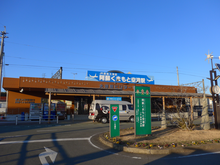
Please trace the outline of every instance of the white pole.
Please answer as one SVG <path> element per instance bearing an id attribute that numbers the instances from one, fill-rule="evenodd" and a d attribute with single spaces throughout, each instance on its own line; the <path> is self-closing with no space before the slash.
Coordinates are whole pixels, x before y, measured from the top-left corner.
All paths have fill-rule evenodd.
<path id="1" fill-rule="evenodd" d="M 16 116 L 16 126 L 18 122 L 18 116 Z"/>
<path id="2" fill-rule="evenodd" d="M 212 123 L 213 125 L 215 121 L 214 120 L 214 113 L 212 116 Z"/>
<path id="3" fill-rule="evenodd" d="M 39 124 L 41 124 L 41 116 L 39 116 Z"/>
<path id="4" fill-rule="evenodd" d="M 176 67 L 177 71 L 177 75 L 178 87 L 179 85 L 179 76 L 178 67 Z"/>

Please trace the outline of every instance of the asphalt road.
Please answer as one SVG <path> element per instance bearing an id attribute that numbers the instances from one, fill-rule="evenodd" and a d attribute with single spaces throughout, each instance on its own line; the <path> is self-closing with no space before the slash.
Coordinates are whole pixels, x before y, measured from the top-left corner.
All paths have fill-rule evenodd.
<path id="1" fill-rule="evenodd" d="M 0 126 L 0 165 L 28 165 L 55 164 L 72 165 L 74 164 L 93 165 L 101 164 L 110 165 L 124 164 L 128 165 L 133 164 L 139 165 L 145 164 L 156 165 L 160 164 L 165 165 L 169 164 L 174 165 L 193 165 L 197 164 L 202 165 L 213 164 L 220 165 L 220 156 L 218 151 L 208 152 L 199 151 L 189 154 L 182 155 L 178 154 L 164 155 L 145 155 L 128 153 L 112 149 L 102 144 L 98 140 L 98 134 L 109 131 L 108 124 L 94 123 L 90 121 L 80 121 L 69 124 L 51 124 L 49 125 L 45 124 L 39 125 L 35 124 L 23 125 L 3 125 Z M 133 123 L 124 122 L 120 122 L 120 128 L 125 128 L 132 127 Z"/>

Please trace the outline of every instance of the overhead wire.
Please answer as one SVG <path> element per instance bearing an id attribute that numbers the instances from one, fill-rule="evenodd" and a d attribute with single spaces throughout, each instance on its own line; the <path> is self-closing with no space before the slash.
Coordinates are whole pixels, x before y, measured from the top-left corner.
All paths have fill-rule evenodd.
<path id="1" fill-rule="evenodd" d="M 103 56 L 94 55 L 81 53 L 74 52 L 62 50 L 50 48 L 36 46 L 25 44 L 18 43 L 14 42 L 6 41 L 4 42 L 15 44 L 17 44 L 30 47 L 45 49 L 50 50 L 62 52 L 66 52 L 67 53 L 80 55 L 87 56 L 92 57 L 90 56 L 94 57 L 103 58 Z M 133 61 L 128 60 L 123 58 L 124 59 L 119 59 L 118 57 L 118 60 L 123 60 L 125 62 L 129 62 L 141 64 L 147 64 L 145 63 L 144 63 L 140 61 L 136 62 L 132 60 Z M 104 58 L 107 59 L 114 60 L 115 62 L 115 58 L 107 57 Z M 160 65 L 160 67 L 172 68 L 169 66 L 164 66 Z M 148 64 L 148 66 L 155 66 L 155 64 Z M 77 65 L 83 65 L 81 64 L 74 64 Z"/>
<path id="2" fill-rule="evenodd" d="M 66 51 L 55 49 L 43 47 L 36 46 L 25 44 L 18 43 L 7 41 L 4 42 L 15 44 L 17 44 L 30 47 L 34 47 L 38 48 L 51 50 L 56 51 L 60 51 L 69 53 L 74 54 L 89 56 L 91 55 L 85 54 L 73 52 Z M 144 73 L 142 72 L 147 73 L 161 73 L 172 74 L 176 74 L 176 72 L 168 72 L 154 71 L 150 71 L 142 70 L 140 71 L 133 71 L 131 72 Z M 45 62 L 50 62 L 52 61 L 45 60 L 33 59 L 21 57 L 7 56 L 8 57 L 21 59 L 30 60 Z M 28 65 L 19 65 L 21 66 L 36 67 L 54 68 L 58 68 L 59 67 L 45 66 Z M 198 77 L 202 77 L 204 78 L 205 76 L 194 75 L 185 73 L 180 73 L 178 74 L 191 76 Z M 64 67 L 67 69 L 81 69 L 90 70 L 95 68 L 76 68 Z M 101 69 L 100 69 L 100 65 L 99 64 L 99 69 L 97 67 L 96 70 L 102 70 L 100 71 L 102 71 L 104 67 Z M 115 60 L 116 59 L 110 58 L 108 56 L 108 60 L 109 59 Z M 123 61 L 127 61 L 131 62 L 131 61 L 123 59 Z M 61 63 L 59 62 L 53 61 L 53 63 Z M 19 66 L 18 64 L 9 64 L 11 65 L 15 65 Z M 124 69 L 124 71 L 132 71 L 130 70 Z M 73 63 L 62 63 L 65 64 L 71 64 Z M 83 65 L 81 64 L 73 64 L 75 65 Z M 168 66 L 161 66 L 164 67 L 168 68 Z M 95 56 L 96 57 L 101 57 L 99 56 Z M 92 65 L 88 65 L 86 66 L 90 66 Z M 95 55 L 92 55 L 93 57 Z M 134 62 L 133 60 L 132 63 Z M 139 61 L 138 63 L 140 63 Z M 93 65 L 92 67 L 94 67 Z M 110 68 L 109 70 L 111 70 Z"/>
<path id="3" fill-rule="evenodd" d="M 176 74 L 176 72 L 169 72 L 165 71 L 167 72 L 156 71 L 152 71 L 140 70 L 142 71 L 138 70 L 138 71 L 133 70 L 132 72 L 145 73 L 161 73 L 172 74 Z M 79 68 L 73 67 L 75 68 L 69 67 L 64 67 L 67 69 L 77 69 L 90 70 L 95 68 Z M 30 65 L 25 65 L 27 66 L 32 67 L 36 66 L 34 67 L 44 67 L 53 68 L 57 68 L 59 67 L 45 66 L 40 66 Z M 205 76 L 191 75 L 193 74 L 183 73 L 181 72 L 178 74 L 187 75 L 199 77 L 203 77 Z M 36 61 L 35 59 L 32 59 L 20 57 L 14 57 L 15 58 L 23 59 L 27 59 Z M 101 68 L 101 70 L 99 65 L 99 68 L 96 68 L 97 71 L 103 71 L 104 68 Z M 132 70 L 128 70 L 125 69 L 123 70 L 128 72 Z M 42 61 L 47 62 L 49 61 L 41 60 L 37 60 L 38 61 Z M 9 64 L 11 65 L 15 65 L 20 66 L 18 65 L 20 64 Z M 14 56 L 7 56 L 9 57 L 13 57 Z M 65 63 L 68 64 L 73 64 L 71 63 Z M 20 65 L 21 66 L 26 66 L 24 65 Z M 59 63 L 61 62 L 56 62 Z M 106 67 L 105 69 L 107 69 Z M 110 68 L 109 70 L 111 70 Z"/>
<path id="4" fill-rule="evenodd" d="M 44 68 L 48 68 L 59 69 L 59 67 L 51 66 L 45 66 L 33 65 L 29 65 L 13 64 L 9 64 L 11 67 L 11 65 L 18 66 L 31 67 Z M 176 74 L 176 72 L 160 72 L 150 71 L 146 71 L 142 70 L 142 71 L 133 70 L 132 72 L 136 72 L 140 73 L 138 72 L 151 73 L 158 74 L 162 73 L 171 74 Z M 74 68 L 70 67 L 66 67 L 64 65 L 63 69 L 65 68 L 65 70 L 91 70 L 91 68 L 82 68 L 72 67 Z M 204 78 L 205 76 L 200 75 L 196 75 L 183 73 L 179 73 L 179 74 L 184 75 L 196 77 L 200 77 Z M 100 68 L 95 70 L 99 71 L 103 71 L 102 67 L 100 70 Z"/>

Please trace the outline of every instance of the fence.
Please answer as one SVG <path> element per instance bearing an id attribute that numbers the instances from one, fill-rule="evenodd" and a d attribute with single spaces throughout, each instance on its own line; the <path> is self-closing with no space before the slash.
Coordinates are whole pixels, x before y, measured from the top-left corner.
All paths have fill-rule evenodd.
<path id="1" fill-rule="evenodd" d="M 165 113 L 167 121 L 168 120 L 172 120 L 174 118 L 181 118 L 179 117 L 183 118 L 188 118 L 190 114 L 190 112 L 182 112 L 181 111 L 180 116 L 177 114 L 179 113 Z M 151 118 L 155 120 L 159 120 L 158 121 L 162 119 L 162 113 L 160 112 L 156 113 L 151 113 Z M 193 112 L 194 119 L 197 119 L 198 117 L 198 112 Z"/>
<path id="2" fill-rule="evenodd" d="M 25 123 L 27 121 L 35 121 L 39 122 L 40 125 L 44 120 L 44 122 L 48 121 L 48 119 L 49 115 L 37 116 L 33 116 L 29 118 L 28 114 L 25 114 L 25 116 L 20 115 L 22 114 L 17 114 L 15 115 L 9 115 L 1 116 L 1 119 L 0 117 L 1 122 L 7 122 L 12 123 L 10 122 L 15 122 L 15 126 L 16 124 L 17 126 L 19 121 L 25 121 L 22 123 Z M 50 119 L 51 123 L 53 121 L 55 124 L 55 121 L 58 125 L 59 121 L 59 116 L 57 115 L 50 115 Z M 67 120 L 70 120 L 71 117 L 69 116 L 71 115 L 67 115 Z"/>

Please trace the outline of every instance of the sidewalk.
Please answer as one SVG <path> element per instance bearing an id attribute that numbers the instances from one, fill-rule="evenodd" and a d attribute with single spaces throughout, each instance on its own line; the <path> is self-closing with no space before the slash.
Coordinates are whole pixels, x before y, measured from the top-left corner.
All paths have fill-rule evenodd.
<path id="1" fill-rule="evenodd" d="M 75 114 L 73 118 L 70 118 L 70 120 L 64 119 L 66 120 L 58 120 L 58 124 L 70 124 L 76 122 L 84 122 L 91 121 L 91 122 L 93 121 L 88 119 L 88 115 L 77 115 Z M 16 120 L 7 120 L 7 118 L 5 119 L 0 119 L 0 126 L 5 125 L 16 125 Z M 17 125 L 36 124 L 34 125 L 39 124 L 39 120 L 32 121 L 30 120 L 24 121 L 18 120 Z M 53 124 L 57 124 L 57 119 L 53 120 L 51 120 L 50 123 L 46 120 L 41 120 L 41 124 Z M 151 125 L 154 126 L 161 126 L 161 121 L 154 120 L 152 119 Z M 194 120 L 194 124 L 200 124 L 200 122 L 201 118 L 199 118 Z M 167 120 L 167 125 L 171 125 L 169 120 Z M 210 117 L 210 123 L 212 123 L 212 117 Z"/>

